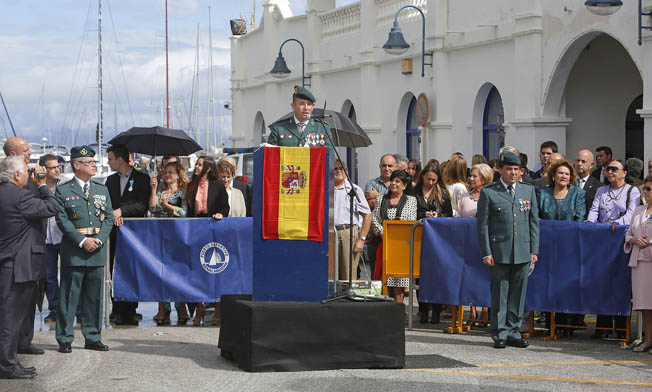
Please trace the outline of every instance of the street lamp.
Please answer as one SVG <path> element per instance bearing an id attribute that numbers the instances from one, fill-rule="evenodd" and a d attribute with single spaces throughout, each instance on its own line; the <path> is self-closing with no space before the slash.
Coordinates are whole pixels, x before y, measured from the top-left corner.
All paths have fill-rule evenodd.
<path id="1" fill-rule="evenodd" d="M 644 25 L 642 23 L 642 17 L 645 16 L 652 17 L 652 11 L 644 12 L 643 13 L 642 6 L 642 0 L 638 0 L 638 45 L 641 46 L 642 44 L 642 31 L 643 29 L 652 30 L 652 24 Z"/>
<path id="2" fill-rule="evenodd" d="M 597 15 L 610 15 L 618 11 L 623 4 L 621 0 L 586 0 L 585 5 L 590 12 Z"/>
<path id="3" fill-rule="evenodd" d="M 428 53 L 425 52 L 425 17 L 423 12 L 419 7 L 412 5 L 407 5 L 402 7 L 396 12 L 393 26 L 390 31 L 387 42 L 382 46 L 386 53 L 393 55 L 400 55 L 406 52 L 410 46 L 405 40 L 401 31 L 398 25 L 398 16 L 401 11 L 407 8 L 414 8 L 420 13 L 422 20 L 422 71 L 421 76 L 424 77 L 425 73 L 424 69 L 425 65 L 433 65 L 432 61 L 433 53 L 432 51 Z M 425 63 L 425 57 L 430 56 L 430 63 Z"/>
<path id="4" fill-rule="evenodd" d="M 282 54 L 282 49 L 285 44 L 290 41 L 296 42 L 301 46 L 302 62 L 302 87 L 311 86 L 310 82 L 311 76 L 305 77 L 305 50 L 303 45 L 298 39 L 290 38 L 282 43 L 279 49 L 279 52 L 274 65 L 270 73 L 274 77 L 279 79 L 283 79 L 288 78 L 291 72 L 287 65 L 285 60 Z"/>

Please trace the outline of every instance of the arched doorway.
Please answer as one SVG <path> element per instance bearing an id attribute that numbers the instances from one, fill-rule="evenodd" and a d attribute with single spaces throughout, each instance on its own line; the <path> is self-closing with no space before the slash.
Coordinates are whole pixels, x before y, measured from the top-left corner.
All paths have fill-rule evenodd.
<path id="1" fill-rule="evenodd" d="M 503 124 L 504 122 L 504 111 L 502 97 L 495 86 L 490 89 L 485 103 L 483 115 L 483 155 L 489 160 L 498 159 L 499 151 L 505 144 L 505 136 Z"/>
<path id="2" fill-rule="evenodd" d="M 346 164 L 349 170 L 349 174 L 353 182 L 357 184 L 358 182 L 358 152 L 356 148 L 347 147 L 346 150 Z M 343 104 L 341 113 L 345 115 L 352 120 L 357 123 L 357 117 L 356 113 L 355 108 L 351 101 L 347 99 Z"/>
<path id="3" fill-rule="evenodd" d="M 265 142 L 266 126 L 264 118 L 262 112 L 258 111 L 256 114 L 254 122 L 253 143 L 254 145 Z"/>
<path id="4" fill-rule="evenodd" d="M 416 110 L 417 110 L 417 99 L 412 95 L 408 109 L 406 123 L 406 156 L 410 159 L 416 159 L 422 162 L 421 151 L 421 141 L 422 133 L 418 123 Z"/>
<path id="5" fill-rule="evenodd" d="M 623 159 L 638 148 L 643 146 L 642 136 L 635 137 L 636 131 L 631 134 L 627 132 L 628 118 L 634 120 L 635 111 L 630 110 L 636 98 L 642 94 L 643 88 L 640 70 L 622 44 L 610 35 L 597 31 L 591 31 L 577 38 L 570 44 L 560 59 L 550 80 L 545 98 L 544 115 L 554 118 L 568 118 L 573 120 L 566 128 L 565 140 L 556 140 L 561 146 L 565 141 L 565 150 L 559 151 L 571 157 L 584 147 L 592 150 L 601 145 L 612 147 L 615 159 Z"/>
<path id="6" fill-rule="evenodd" d="M 638 158 L 645 162 L 644 155 L 644 120 L 636 112 L 637 110 L 642 109 L 643 99 L 643 95 L 640 95 L 632 101 L 627 111 L 625 127 L 626 132 L 625 137 L 626 146 L 625 153 L 625 159 L 634 158 Z"/>

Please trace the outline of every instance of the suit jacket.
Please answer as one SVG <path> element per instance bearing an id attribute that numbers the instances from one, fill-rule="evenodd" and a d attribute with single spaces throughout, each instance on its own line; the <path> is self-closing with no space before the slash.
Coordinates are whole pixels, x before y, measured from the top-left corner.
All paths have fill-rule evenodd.
<path id="1" fill-rule="evenodd" d="M 107 177 L 105 184 L 109 192 L 113 209 L 121 209 L 123 217 L 145 217 L 149 207 L 149 201 L 151 193 L 150 181 L 150 177 L 146 174 L 138 170 L 132 169 L 127 185 L 125 187 L 124 192 L 120 193 L 120 177 L 119 173 L 115 173 Z"/>
<path id="2" fill-rule="evenodd" d="M 590 176 L 596 179 L 596 180 L 604 185 L 609 185 L 609 182 L 606 175 L 605 174 L 604 179 L 602 182 L 600 180 L 600 175 L 602 171 L 602 167 L 597 167 L 597 168 L 593 170 L 590 174 Z"/>
<path id="3" fill-rule="evenodd" d="M 294 120 L 294 116 L 290 116 L 289 118 L 283 119 L 269 125 L 271 132 L 267 139 L 267 143 L 278 146 L 295 147 L 304 147 L 302 146 L 316 147 L 320 146 L 333 147 L 331 142 L 332 138 L 329 124 L 324 122 L 327 134 L 324 133 L 324 129 L 321 124 L 313 119 L 309 119 L 302 133 L 300 133 Z"/>
<path id="4" fill-rule="evenodd" d="M 592 175 L 589 175 L 585 184 L 584 185 L 583 189 L 585 193 L 585 214 L 584 218 L 585 220 L 588 216 L 589 211 L 593 203 L 597 190 L 601 187 L 605 185 Z"/>
<path id="5" fill-rule="evenodd" d="M 552 220 L 583 221 L 586 214 L 585 192 L 572 184 L 565 198 L 557 203 L 554 197 L 554 187 L 550 186 L 540 189 L 538 195 L 538 202 L 539 216 L 541 219 Z"/>
<path id="6" fill-rule="evenodd" d="M 222 214 L 225 218 L 229 216 L 230 209 L 228 199 L 228 195 L 222 181 L 218 179 L 209 182 L 207 196 L 207 203 L 208 217 L 218 213 Z M 188 195 L 188 217 L 196 217 L 197 215 L 194 210 L 195 208 L 195 203 L 196 191 Z"/>
<path id="7" fill-rule="evenodd" d="M 60 251 L 61 257 L 61 267 L 100 267 L 105 265 L 106 253 L 106 242 L 113 228 L 113 210 L 109 193 L 105 185 L 90 180 L 89 197 L 85 196 L 84 192 L 75 179 L 75 178 L 57 187 L 55 193 L 59 206 L 59 212 L 56 217 L 57 223 L 63 234 Z M 78 228 L 95 228 L 99 231 L 89 236 L 100 240 L 103 244 L 100 248 L 90 254 L 78 246 L 87 235 L 78 232 Z"/>
<path id="8" fill-rule="evenodd" d="M 45 245 L 42 221 L 59 213 L 59 207 L 53 194 L 47 186 L 38 187 L 37 193 L 16 186 L 12 183 L 0 183 L 0 194 L 2 198 L 0 205 L 0 250 L 0 264 L 7 263 L 13 263 L 14 282 L 18 283 L 34 281 L 38 281 L 44 277 L 45 269 Z"/>
<path id="9" fill-rule="evenodd" d="M 645 229 L 646 231 L 645 225 L 652 225 L 652 223 L 645 219 L 644 216 L 648 205 L 643 205 L 636 208 L 630 224 L 626 233 L 624 248 L 625 253 L 631 253 L 628 265 L 631 267 L 637 267 L 640 249 L 636 246 L 630 246 L 628 242 L 629 242 L 631 238 L 636 236 L 639 237 L 646 236 Z"/>
<path id="10" fill-rule="evenodd" d="M 538 254 L 539 242 L 539 223 L 537 203 L 534 187 L 523 183 L 515 183 L 514 198 L 508 193 L 501 181 L 484 186 L 481 191 L 477 210 L 477 227 L 482 257 L 492 255 L 496 264 L 520 264 L 530 262 L 530 254 Z"/>
<path id="11" fill-rule="evenodd" d="M 445 186 L 442 187 L 443 195 L 443 203 L 440 204 L 436 197 L 431 204 L 426 201 L 423 195 L 422 187 L 415 187 L 412 195 L 416 197 L 417 203 L 417 219 L 421 219 L 425 218 L 426 212 L 432 211 L 436 211 L 438 217 L 451 217 L 453 216 L 450 196 Z"/>
<path id="12" fill-rule="evenodd" d="M 242 182 L 233 180 L 233 188 L 240 190 L 244 198 L 245 205 L 246 209 L 246 216 L 249 217 L 253 216 L 252 211 L 252 188 L 246 184 Z"/>

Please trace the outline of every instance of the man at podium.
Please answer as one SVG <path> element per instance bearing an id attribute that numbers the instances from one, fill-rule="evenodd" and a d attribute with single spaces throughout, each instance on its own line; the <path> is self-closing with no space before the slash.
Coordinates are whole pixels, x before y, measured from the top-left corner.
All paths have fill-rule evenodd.
<path id="1" fill-rule="evenodd" d="M 293 114 L 289 117 L 284 117 L 270 125 L 271 132 L 267 140 L 268 144 L 285 147 L 320 147 L 318 146 L 332 147 L 330 127 L 325 121 L 324 126 L 311 117 L 315 105 L 316 99 L 312 93 L 307 89 L 303 87 L 295 86 L 294 89 L 291 106 Z"/>

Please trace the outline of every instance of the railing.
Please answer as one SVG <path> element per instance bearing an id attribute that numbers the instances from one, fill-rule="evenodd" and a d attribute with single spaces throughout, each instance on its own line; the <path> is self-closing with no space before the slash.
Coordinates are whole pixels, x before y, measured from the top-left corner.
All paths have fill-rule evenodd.
<path id="1" fill-rule="evenodd" d="M 400 8 L 406 5 L 414 5 L 421 8 L 423 12 L 427 15 L 427 6 L 428 0 L 375 0 L 377 8 L 378 8 L 377 13 L 376 25 L 388 25 L 392 24 L 396 13 Z M 420 17 L 419 12 L 413 9 L 407 9 L 399 15 L 399 21 L 410 21 Z"/>
<path id="2" fill-rule="evenodd" d="M 338 8 L 320 15 L 319 17 L 322 24 L 322 32 L 321 36 L 322 40 L 330 40 L 339 38 L 342 36 L 358 32 L 360 29 L 361 6 L 359 2 L 347 6 Z"/>

